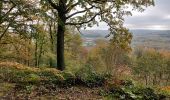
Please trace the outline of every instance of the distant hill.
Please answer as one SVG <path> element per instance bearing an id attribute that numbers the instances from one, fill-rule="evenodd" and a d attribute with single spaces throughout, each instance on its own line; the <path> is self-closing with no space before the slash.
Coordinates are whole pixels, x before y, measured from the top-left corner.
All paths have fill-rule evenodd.
<path id="1" fill-rule="evenodd" d="M 157 49 L 166 49 L 170 50 L 170 30 L 130 30 L 130 33 L 131 31 L 133 35 L 132 46 L 133 47 L 141 46 L 150 47 Z M 81 30 L 82 35 L 81 35 L 85 42 L 87 40 L 85 39 L 91 40 L 91 44 L 96 44 L 94 43 L 96 39 L 106 39 L 105 36 L 110 32 L 107 30 Z"/>
<path id="2" fill-rule="evenodd" d="M 110 31 L 104 30 L 81 30 L 82 36 L 82 37 L 87 38 L 104 38 L 109 32 Z"/>

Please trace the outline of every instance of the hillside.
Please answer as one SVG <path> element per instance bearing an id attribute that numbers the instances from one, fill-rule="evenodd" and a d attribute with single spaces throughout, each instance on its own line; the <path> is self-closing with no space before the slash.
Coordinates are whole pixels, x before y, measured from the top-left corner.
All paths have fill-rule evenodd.
<path id="1" fill-rule="evenodd" d="M 136 47 L 141 46 L 152 48 L 159 49 L 165 49 L 170 50 L 170 43 L 169 45 L 170 39 L 170 30 L 131 30 L 131 31 L 133 34 L 132 47 Z M 81 35 L 85 42 L 87 40 L 93 43 L 94 43 L 96 39 L 106 39 L 105 36 L 110 32 L 106 30 L 82 30 L 82 35 Z"/>

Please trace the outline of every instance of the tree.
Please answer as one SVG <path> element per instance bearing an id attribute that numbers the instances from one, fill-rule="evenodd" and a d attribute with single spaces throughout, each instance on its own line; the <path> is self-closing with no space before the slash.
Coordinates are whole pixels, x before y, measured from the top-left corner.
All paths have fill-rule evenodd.
<path id="1" fill-rule="evenodd" d="M 87 64 L 92 66 L 96 71 L 103 72 L 114 75 L 115 77 L 119 69 L 123 69 L 120 67 L 130 66 L 131 62 L 130 61 L 130 57 L 128 55 L 129 52 L 128 49 L 123 46 L 119 45 L 121 46 L 115 45 L 113 41 L 110 41 L 100 39 L 96 40 L 96 46 L 91 50 L 90 50 L 87 62 Z"/>
<path id="2" fill-rule="evenodd" d="M 109 36 L 117 37 L 115 41 L 118 42 L 120 39 L 122 35 L 128 35 L 129 33 L 123 31 L 127 31 L 127 29 L 123 27 L 123 15 L 131 15 L 131 11 L 127 11 L 123 8 L 129 7 L 127 6 L 130 5 L 135 9 L 140 10 L 138 11 L 143 11 L 143 7 L 153 5 L 153 0 L 140 0 L 142 1 L 136 0 L 41 0 L 42 3 L 47 3 L 51 5 L 53 9 L 57 10 L 58 14 L 58 21 L 57 42 L 57 66 L 59 70 L 63 70 L 65 69 L 64 62 L 64 34 L 66 25 L 72 25 L 79 29 L 82 27 L 91 27 L 101 21 L 105 22 L 109 26 L 110 34 Z"/>
<path id="3" fill-rule="evenodd" d="M 37 7 L 34 7 L 34 5 L 30 4 L 29 1 L 23 0 L 15 0 L 15 2 L 12 0 L 1 0 L 0 5 L 0 42 L 4 36 L 5 36 L 7 32 L 8 34 L 9 28 L 11 33 L 12 33 L 11 31 L 15 32 L 16 33 L 23 34 L 27 32 L 29 30 L 27 29 L 29 26 L 29 21 L 32 21 L 31 14 L 32 16 L 34 11 L 35 13 L 37 9 L 33 9 Z"/>
<path id="4" fill-rule="evenodd" d="M 142 78 L 142 76 L 145 81 L 146 85 L 165 85 L 166 82 L 167 84 L 169 69 L 168 70 L 169 66 L 168 67 L 169 60 L 168 60 L 170 56 L 169 57 L 169 52 L 168 52 L 165 50 L 163 50 L 159 51 L 152 48 L 142 49 L 143 48 L 138 48 L 135 52 L 135 57 L 133 58 L 137 58 L 135 60 L 135 64 L 133 68 L 133 69 L 135 73 L 133 73 L 140 77 L 141 80 Z"/>
<path id="5" fill-rule="evenodd" d="M 119 41 L 122 35 L 127 35 L 131 34 L 128 32 L 123 32 L 128 30 L 124 28 L 123 27 L 123 15 L 131 15 L 130 11 L 126 11 L 126 10 L 122 8 L 127 7 L 128 7 L 127 4 L 132 5 L 134 9 L 139 9 L 137 10 L 142 11 L 144 6 L 154 5 L 153 4 L 153 0 L 146 0 L 142 1 L 136 0 L 109 0 L 111 1 L 105 0 L 44 0 L 47 1 L 53 8 L 53 9 L 57 10 L 58 14 L 58 22 L 57 41 L 57 66 L 59 70 L 63 70 L 65 69 L 64 62 L 64 38 L 65 26 L 68 25 L 72 25 L 78 28 L 79 29 L 82 27 L 90 27 L 96 24 L 98 24 L 98 22 L 102 21 L 108 24 L 110 32 L 110 36 L 112 35 L 115 39 L 119 39 L 119 40 L 114 41 L 118 43 L 118 41 Z M 42 0 L 43 2 L 45 1 L 43 0 Z"/>
<path id="6" fill-rule="evenodd" d="M 1 0 L 0 5 L 0 44 L 2 48 L 0 48 L 1 49 L 6 50 L 6 52 L 11 52 L 11 55 L 8 56 L 13 60 L 18 62 L 21 63 L 30 65 L 29 62 L 34 62 L 32 58 L 33 58 L 34 50 L 35 52 L 35 60 L 37 67 L 40 62 L 40 61 L 45 54 L 43 54 L 46 48 L 49 44 L 50 43 L 44 42 L 52 39 L 48 39 L 49 35 L 45 33 L 47 33 L 47 25 L 44 25 L 49 21 L 45 20 L 45 18 L 47 19 L 46 9 L 42 9 L 41 6 L 36 6 L 40 4 L 39 3 L 32 0 L 14 0 L 16 1 L 10 0 Z M 7 58 L 9 58 L 2 53 L 2 55 L 0 54 L 4 60 L 4 56 Z M 35 46 L 36 50 L 35 51 L 33 46 L 35 42 Z M 49 16 L 48 19 L 52 19 Z M 49 34 L 51 34 L 50 31 Z M 25 61 L 23 60 L 26 59 Z"/>

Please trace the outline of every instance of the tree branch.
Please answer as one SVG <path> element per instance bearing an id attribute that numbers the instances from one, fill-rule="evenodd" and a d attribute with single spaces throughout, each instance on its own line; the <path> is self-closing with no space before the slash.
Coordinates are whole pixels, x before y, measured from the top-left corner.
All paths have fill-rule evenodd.
<path id="1" fill-rule="evenodd" d="M 81 11 L 76 12 L 72 14 L 65 18 L 68 19 L 76 15 L 77 14 L 79 14 L 87 11 L 87 9 L 89 9 L 89 10 L 93 8 L 93 6 L 91 7 L 86 9 Z"/>
<path id="2" fill-rule="evenodd" d="M 73 2 L 73 0 L 69 0 L 69 1 L 66 6 L 69 7 Z"/>
<path id="3" fill-rule="evenodd" d="M 54 3 L 53 4 L 52 0 L 48 0 L 48 1 L 53 8 L 57 10 L 58 10 L 58 6 Z"/>
<path id="4" fill-rule="evenodd" d="M 78 2 L 74 4 L 67 8 L 66 13 L 67 13 L 72 9 L 77 6 L 80 2 L 79 0 Z"/>
<path id="5" fill-rule="evenodd" d="M 0 42 L 1 40 L 7 31 L 10 26 L 10 24 L 8 24 L 8 25 L 0 37 Z"/>
<path id="6" fill-rule="evenodd" d="M 0 18 L 0 24 L 4 23 L 3 22 L 3 19 L 11 12 L 16 5 L 14 5 L 14 6 L 10 8 L 10 9 L 5 15 Z"/>
<path id="7" fill-rule="evenodd" d="M 90 20 L 78 23 L 66 23 L 66 25 L 79 25 L 86 24 L 92 21 L 96 18 L 96 16 L 100 15 L 100 13 L 98 13 L 94 15 Z"/>

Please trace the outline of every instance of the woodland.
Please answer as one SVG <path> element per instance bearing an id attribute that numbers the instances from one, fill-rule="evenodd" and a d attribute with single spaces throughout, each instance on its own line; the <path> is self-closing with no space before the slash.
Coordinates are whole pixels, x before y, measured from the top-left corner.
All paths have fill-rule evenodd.
<path id="1" fill-rule="evenodd" d="M 124 25 L 124 16 L 133 16 L 131 12 L 133 10 L 141 12 L 141 13 L 150 6 L 154 6 L 154 0 L 75 0 L 1 0 L 0 3 L 0 99 L 3 100 L 170 100 L 170 51 L 165 49 L 157 50 L 153 48 L 135 47 L 137 48 L 131 48 L 131 41 L 133 37 L 132 33 Z M 97 44 L 90 49 L 83 45 L 83 41 L 81 31 L 89 27 L 93 27 L 95 25 L 99 25 L 100 21 L 106 23 L 109 27 L 109 34 L 105 37 L 108 40 L 98 39 L 94 42 Z"/>

